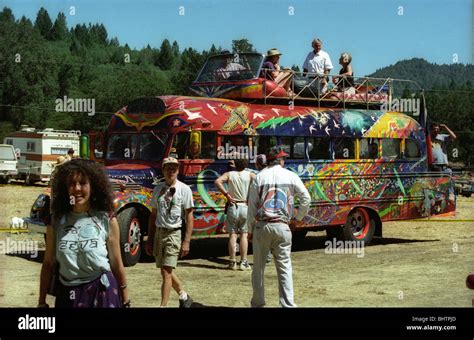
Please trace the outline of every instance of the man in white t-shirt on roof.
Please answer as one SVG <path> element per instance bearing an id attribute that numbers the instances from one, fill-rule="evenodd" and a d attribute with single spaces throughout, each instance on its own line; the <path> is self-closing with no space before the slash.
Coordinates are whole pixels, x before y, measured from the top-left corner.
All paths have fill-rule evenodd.
<path id="1" fill-rule="evenodd" d="M 328 53 L 322 50 L 322 41 L 316 37 L 312 42 L 313 51 L 308 54 L 305 61 L 303 65 L 303 74 L 311 73 L 307 77 L 313 78 L 317 75 L 324 76 L 321 80 L 321 92 L 323 93 L 327 91 L 327 76 L 333 68 L 332 62 Z"/>

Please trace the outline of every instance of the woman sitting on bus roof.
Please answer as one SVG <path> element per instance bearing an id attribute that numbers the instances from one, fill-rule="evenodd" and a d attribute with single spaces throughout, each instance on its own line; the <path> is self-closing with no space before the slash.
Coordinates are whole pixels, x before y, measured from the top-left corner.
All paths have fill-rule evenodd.
<path id="1" fill-rule="evenodd" d="M 275 82 L 278 86 L 283 87 L 287 92 L 289 96 L 293 93 L 290 88 L 292 79 L 294 74 L 290 69 L 285 68 L 281 68 L 279 61 L 282 54 L 275 48 L 271 48 L 273 49 L 268 50 L 265 60 L 262 66 L 262 70 L 261 77 L 262 77 Z"/>
<path id="2" fill-rule="evenodd" d="M 348 95 L 352 95 L 356 93 L 354 82 L 353 73 L 351 62 L 352 58 L 350 54 L 345 52 L 340 55 L 339 63 L 342 67 L 339 73 L 340 76 L 333 76 L 333 82 L 336 86 L 336 91 L 340 92 L 344 92 L 344 94 Z"/>

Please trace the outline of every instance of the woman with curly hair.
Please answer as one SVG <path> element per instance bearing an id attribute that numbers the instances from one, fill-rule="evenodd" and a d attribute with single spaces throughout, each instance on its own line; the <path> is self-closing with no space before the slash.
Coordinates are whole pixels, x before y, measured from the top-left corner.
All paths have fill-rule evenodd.
<path id="1" fill-rule="evenodd" d="M 100 165 L 92 161 L 81 159 L 73 159 L 58 168 L 53 180 L 52 187 L 53 196 L 51 203 L 52 220 L 47 229 L 46 251 L 41 271 L 40 282 L 39 307 L 49 307 L 46 303 L 46 295 L 48 291 L 55 264 L 59 263 L 59 286 L 56 292 L 55 307 L 126 307 L 130 305 L 124 268 L 122 263 L 119 239 L 119 228 L 117 220 L 113 214 L 114 209 L 111 188 L 106 173 Z"/>

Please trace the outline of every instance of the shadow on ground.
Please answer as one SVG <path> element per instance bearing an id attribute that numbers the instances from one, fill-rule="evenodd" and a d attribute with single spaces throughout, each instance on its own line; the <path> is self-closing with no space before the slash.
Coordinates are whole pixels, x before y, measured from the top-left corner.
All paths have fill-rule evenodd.
<path id="1" fill-rule="evenodd" d="M 228 255 L 228 238 L 222 237 L 197 239 L 191 241 L 191 251 L 189 255 L 179 261 L 179 266 L 199 267 L 213 269 L 228 270 L 224 267 L 228 263 L 227 259 Z M 293 242 L 292 252 L 308 251 L 322 249 L 326 249 L 328 240 L 326 236 L 319 236 L 307 235 L 304 239 Z M 423 240 L 415 239 L 387 238 L 383 238 L 376 237 L 372 241 L 369 247 L 374 246 L 409 243 L 432 242 L 441 241 L 438 239 L 427 239 Z M 6 255 L 10 256 L 19 257 L 29 261 L 33 261 L 39 263 L 43 263 L 44 254 L 44 250 L 39 250 L 37 254 L 25 253 L 10 253 Z M 143 253 L 140 260 L 141 263 L 147 263 L 154 262 L 154 258 Z M 187 260 L 204 259 L 210 262 L 210 264 L 198 264 L 187 262 Z M 249 246 L 248 255 L 252 254 L 252 246 L 249 242 Z"/>

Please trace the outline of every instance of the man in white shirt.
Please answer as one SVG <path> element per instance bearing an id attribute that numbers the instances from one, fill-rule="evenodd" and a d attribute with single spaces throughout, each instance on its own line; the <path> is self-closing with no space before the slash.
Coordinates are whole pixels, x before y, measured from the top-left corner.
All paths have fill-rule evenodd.
<path id="1" fill-rule="evenodd" d="M 447 149 L 447 145 L 451 142 L 456 139 L 456 135 L 444 124 L 440 124 L 433 123 L 431 126 L 431 136 L 432 158 L 433 162 L 432 163 L 433 170 L 442 171 L 446 172 L 448 164 Z M 439 134 L 441 128 L 445 129 L 448 134 Z M 450 172 L 450 170 L 447 171 Z"/>
<path id="2" fill-rule="evenodd" d="M 267 153 L 267 167 L 262 170 L 251 184 L 249 192 L 248 211 L 247 219 L 249 224 L 249 239 L 253 241 L 254 259 L 254 265 L 252 275 L 253 296 L 251 302 L 251 307 L 261 307 L 265 306 L 264 285 L 264 276 L 266 257 L 271 249 L 277 271 L 279 286 L 279 302 L 282 307 L 297 307 L 294 303 L 291 258 L 292 233 L 289 226 L 297 227 L 302 224 L 302 220 L 308 211 L 311 198 L 306 188 L 297 174 L 283 168 L 284 158 L 288 156 L 280 147 L 273 147 Z M 299 201 L 298 213 L 294 216 L 295 195 Z"/>
<path id="3" fill-rule="evenodd" d="M 240 234 L 240 249 L 241 261 L 239 267 L 242 271 L 251 269 L 247 259 L 248 244 L 247 199 L 250 182 L 255 178 L 255 174 L 246 169 L 249 160 L 243 158 L 239 158 L 234 161 L 236 169 L 237 170 L 226 172 L 215 181 L 216 186 L 225 196 L 228 202 L 229 206 L 226 213 L 226 226 L 229 233 L 229 241 L 228 245 L 229 253 L 229 269 L 237 270 L 236 253 L 237 234 Z M 223 185 L 227 183 L 227 190 Z"/>
<path id="4" fill-rule="evenodd" d="M 308 54 L 305 61 L 303 65 L 303 73 L 305 74 L 309 73 L 307 76 L 311 78 L 322 77 L 320 81 L 320 88 L 322 93 L 325 93 L 327 90 L 327 76 L 333 68 L 332 62 L 328 53 L 322 50 L 322 41 L 319 39 L 314 39 L 312 42 L 313 51 Z"/>
<path id="5" fill-rule="evenodd" d="M 190 241 L 193 228 L 193 208 L 192 192 L 190 187 L 176 179 L 179 171 L 179 161 L 171 156 L 163 160 L 162 169 L 165 181 L 159 184 L 154 188 L 151 201 L 152 210 L 149 220 L 149 227 L 148 240 L 145 246 L 146 251 L 150 256 L 152 252 L 156 259 L 156 266 L 161 269 L 161 273 L 163 280 L 161 290 L 162 294 L 160 307 L 166 307 L 168 303 L 172 286 L 179 295 L 179 302 L 180 308 L 191 308 L 192 300 L 184 290 L 181 282 L 173 270 L 177 267 L 178 258 L 186 256 L 189 252 L 190 248 Z M 183 214 L 186 222 L 185 240 L 181 241 L 181 228 L 183 220 Z"/>

